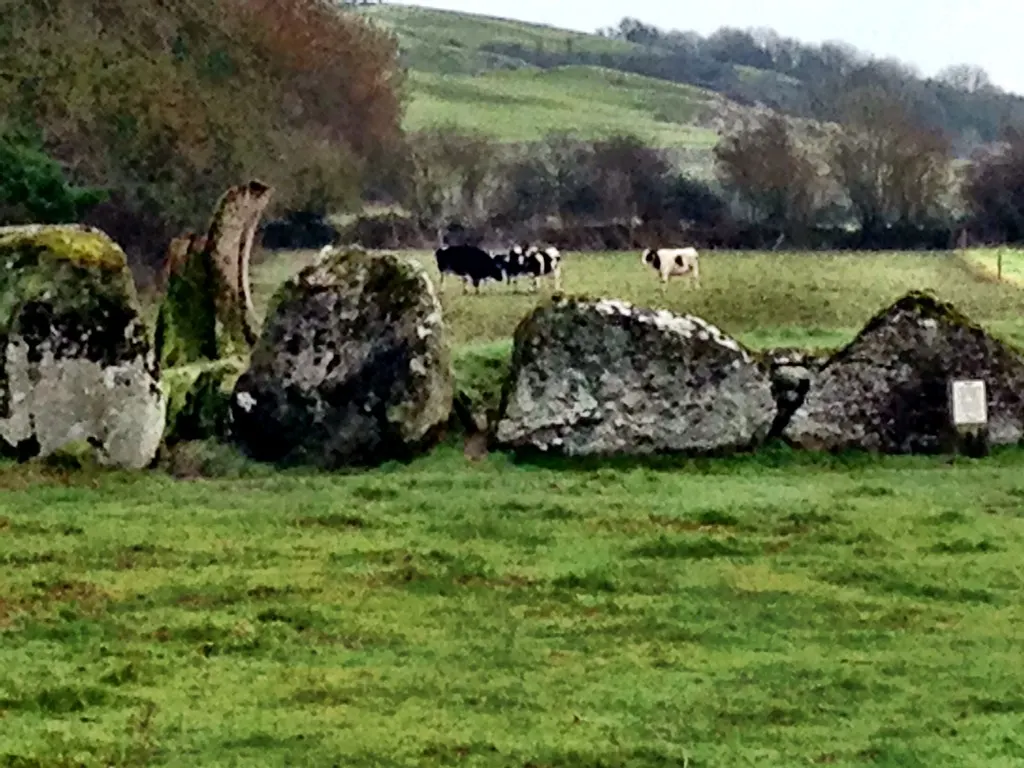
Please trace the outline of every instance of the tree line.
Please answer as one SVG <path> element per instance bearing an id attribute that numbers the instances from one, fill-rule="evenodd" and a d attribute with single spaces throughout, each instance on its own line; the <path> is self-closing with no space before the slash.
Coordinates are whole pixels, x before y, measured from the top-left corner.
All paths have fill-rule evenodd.
<path id="1" fill-rule="evenodd" d="M 680 158 L 629 135 L 587 139 L 559 132 L 534 142 L 511 145 L 447 125 L 410 133 L 401 129 L 405 92 L 396 39 L 367 20 L 324 0 L 0 0 L 0 222 L 82 220 L 101 227 L 126 246 L 133 260 L 158 261 L 169 238 L 203 225 L 218 195 L 241 178 L 260 177 L 276 189 L 265 240 L 283 246 L 335 235 L 324 219 L 331 213 L 360 210 L 367 201 L 385 202 L 406 212 L 356 218 L 345 235 L 369 245 L 420 245 L 435 241 L 440 230 L 454 222 L 495 238 L 542 237 L 572 248 L 620 248 L 677 241 L 724 247 L 947 247 L 964 227 L 977 239 L 1024 240 L 1024 132 L 1009 127 L 965 163 L 959 138 L 923 116 L 915 95 L 878 82 L 849 80 L 828 98 L 829 121 L 811 121 L 767 109 L 722 139 L 714 151 L 716 178 L 698 179 L 683 172 Z M 767 36 L 753 48 L 743 39 L 723 33 L 700 43 L 721 64 L 738 60 L 766 68 L 765 45 L 778 62 L 797 59 L 794 49 Z M 697 38 L 624 23 L 615 34 L 655 47 Z M 1000 96 L 977 70 L 962 68 L 947 74 L 957 93 Z"/>
<path id="2" fill-rule="evenodd" d="M 53 219 L 59 211 L 46 209 L 37 198 L 56 195 L 62 183 L 68 196 L 58 208 L 93 202 L 81 216 L 103 228 L 133 252 L 152 254 L 183 229 L 201 225 L 224 188 L 250 176 L 265 178 L 275 186 L 275 209 L 325 211 L 356 206 L 371 186 L 386 181 L 391 158 L 402 141 L 402 79 L 395 37 L 320 0 L 0 0 L 0 164 L 0 216 L 6 222 Z M 54 163 L 64 170 L 69 181 L 54 181 Z"/>
<path id="3" fill-rule="evenodd" d="M 616 28 L 599 31 L 606 36 L 635 43 L 636 50 L 623 54 L 622 66 L 647 68 L 648 74 L 709 87 L 743 104 L 761 104 L 790 115 L 832 121 L 839 119 L 845 106 L 840 96 L 853 89 L 871 88 L 884 91 L 890 98 L 898 99 L 922 127 L 949 135 L 957 154 L 966 155 L 983 143 L 998 141 L 1007 127 L 1024 123 L 1024 97 L 998 89 L 983 69 L 967 64 L 951 65 L 932 78 L 923 77 L 912 67 L 892 58 L 880 59 L 865 54 L 848 44 L 835 42 L 813 45 L 782 36 L 770 29 L 744 30 L 725 26 L 706 38 L 691 32 L 665 31 L 627 16 Z"/>

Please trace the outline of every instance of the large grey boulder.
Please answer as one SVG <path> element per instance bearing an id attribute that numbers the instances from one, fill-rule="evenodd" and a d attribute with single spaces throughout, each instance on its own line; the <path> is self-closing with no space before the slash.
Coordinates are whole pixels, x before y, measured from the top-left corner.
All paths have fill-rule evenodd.
<path id="1" fill-rule="evenodd" d="M 885 453 L 936 453 L 949 447 L 953 441 L 948 402 L 948 382 L 952 379 L 983 379 L 987 386 L 989 417 L 989 441 L 993 445 L 1018 443 L 1024 435 L 1024 356 L 991 336 L 951 306 L 924 292 L 911 292 L 874 317 L 849 345 L 835 354 L 811 382 L 808 393 L 782 433 L 792 444 L 806 449 L 829 450 L 860 449 Z"/>
<path id="2" fill-rule="evenodd" d="M 100 464 L 128 468 L 145 468 L 155 457 L 164 427 L 165 407 L 156 364 L 123 251 L 101 231 L 77 226 L 28 226 L 0 228 L 0 452 L 21 458 L 46 457 L 66 448 L 88 446 Z"/>
<path id="3" fill-rule="evenodd" d="M 454 384 L 451 356 L 439 301 L 425 270 L 415 261 L 390 254 L 374 255 L 358 250 L 330 251 L 279 290 L 248 369 L 235 385 L 231 406 L 231 434 L 254 459 L 289 464 L 305 464 L 327 468 L 373 464 L 393 459 L 405 459 L 434 446 L 451 414 Z"/>
<path id="4" fill-rule="evenodd" d="M 517 327 L 510 378 L 505 390 L 495 438 L 500 445 L 513 449 L 546 451 L 571 456 L 643 455 L 664 452 L 703 453 L 751 447 L 766 436 L 774 420 L 775 406 L 769 376 L 740 344 L 700 318 L 638 308 L 615 300 L 558 299 L 537 309 Z"/>

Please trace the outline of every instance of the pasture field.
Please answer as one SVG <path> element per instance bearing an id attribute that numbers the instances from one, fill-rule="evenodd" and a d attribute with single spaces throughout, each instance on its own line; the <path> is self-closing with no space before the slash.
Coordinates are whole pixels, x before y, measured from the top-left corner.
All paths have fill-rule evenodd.
<path id="1" fill-rule="evenodd" d="M 833 348 L 849 342 L 871 316 L 911 289 L 930 289 L 993 332 L 1024 345 L 1024 291 L 1009 279 L 999 283 L 981 267 L 954 252 L 886 253 L 775 253 L 707 251 L 701 253 L 701 289 L 695 289 L 683 280 L 674 279 L 663 293 L 654 270 L 641 265 L 639 253 L 588 253 L 568 251 L 564 254 L 562 287 L 565 293 L 624 299 L 638 305 L 700 315 L 753 348 L 776 346 Z M 552 289 L 546 286 L 539 296 L 525 280 L 517 293 L 510 286 L 487 284 L 480 293 L 463 295 L 461 286 L 450 277 L 441 294 L 456 345 L 493 345 L 510 339 L 518 322 Z M 278 284 L 310 262 L 316 252 L 286 252 L 265 255 L 254 270 L 253 283 L 258 308 L 262 308 Z M 431 250 L 407 252 L 422 262 L 436 282 L 438 275 Z"/>
<path id="2" fill-rule="evenodd" d="M 334 476 L 239 466 L 235 477 L 184 483 L 165 475 L 75 474 L 29 466 L 0 468 L 0 766 L 503 766 L 561 768 L 648 766 L 1019 766 L 1024 759 L 1024 668 L 1019 661 L 1024 619 L 1024 452 L 1007 450 L 985 460 L 818 458 L 770 450 L 755 458 L 582 465 L 518 465 L 500 454 L 470 465 L 453 446 L 408 465 Z"/>
<path id="3" fill-rule="evenodd" d="M 501 453 L 470 464 L 455 437 L 425 458 L 368 471 L 333 474 L 255 466 L 222 447 L 194 446 L 187 462 L 141 474 L 0 463 L 0 767 L 29 768 L 124 766 L 485 766 L 527 768 L 638 768 L 801 765 L 1000 768 L 1024 764 L 1024 674 L 1019 643 L 1024 634 L 1024 449 L 1001 450 L 984 460 L 799 454 L 778 446 L 733 459 L 520 463 Z M 871 314 L 910 288 L 931 288 L 994 330 L 1019 339 L 1023 292 L 951 254 L 706 254 L 702 290 L 674 282 L 664 296 L 637 254 L 569 254 L 564 271 L 567 290 L 695 312 L 751 344 L 832 345 L 847 340 Z M 443 293 L 462 368 L 492 386 L 515 324 L 539 298 L 493 286 L 468 297 L 451 284 Z M 253 276 L 260 306 L 312 253 L 264 255 Z"/>
<path id="4" fill-rule="evenodd" d="M 604 38 L 596 35 L 489 16 L 427 8 L 387 4 L 363 8 L 359 11 L 397 33 L 405 64 L 413 70 L 449 74 L 478 74 L 498 68 L 521 67 L 526 65 L 521 59 L 480 49 L 489 44 L 518 44 L 529 50 L 565 51 L 568 44 L 576 52 L 597 54 L 627 52 L 636 48 L 632 43 Z"/>
<path id="5" fill-rule="evenodd" d="M 1024 287 L 1024 251 L 1008 248 L 999 248 L 972 249 L 965 252 L 964 257 L 973 265 L 989 276 L 996 277 L 999 273 L 999 266 L 998 261 L 1001 252 L 1002 258 L 1002 280 Z"/>
<path id="6" fill-rule="evenodd" d="M 694 87 L 596 67 L 574 66 L 543 70 L 533 69 L 501 70 L 473 76 L 445 75 L 423 72 L 410 73 L 411 96 L 404 124 L 414 130 L 444 123 L 481 132 L 501 141 L 516 142 L 538 140 L 550 133 L 568 130 L 587 139 L 629 132 L 658 147 L 697 151 L 701 159 L 708 159 L 718 136 L 714 130 L 694 124 L 713 115 L 720 97 Z"/>

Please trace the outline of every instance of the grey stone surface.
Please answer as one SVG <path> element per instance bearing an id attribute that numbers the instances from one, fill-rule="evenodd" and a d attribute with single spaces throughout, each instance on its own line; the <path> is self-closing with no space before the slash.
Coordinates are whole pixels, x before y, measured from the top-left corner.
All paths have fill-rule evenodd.
<path id="1" fill-rule="evenodd" d="M 24 459 L 49 456 L 73 444 L 91 446 L 98 463 L 137 470 L 150 464 L 156 454 L 164 428 L 165 406 L 156 366 L 123 251 L 100 231 L 76 226 L 0 228 L 0 262 L 5 268 L 0 287 L 0 450 Z"/>
<path id="2" fill-rule="evenodd" d="M 552 452 L 572 456 L 603 455 L 641 455 L 668 452 L 712 452 L 750 447 L 766 436 L 776 414 L 769 376 L 742 346 L 700 318 L 637 308 L 622 301 L 561 299 L 539 308 L 517 328 L 511 371 L 496 432 L 496 441 L 504 447 Z"/>
<path id="3" fill-rule="evenodd" d="M 237 380 L 232 399 L 232 435 L 251 456 L 259 460 L 333 468 L 407 458 L 435 445 L 451 413 L 454 384 L 450 350 L 439 301 L 429 278 L 418 262 L 390 254 L 372 255 L 359 250 L 330 251 L 279 290 L 247 371 Z"/>
<path id="4" fill-rule="evenodd" d="M 905 296 L 872 319 L 851 344 L 838 352 L 814 378 L 806 397 L 783 431 L 783 436 L 798 447 L 823 450 L 861 449 L 886 453 L 934 453 L 948 449 L 954 439 L 947 390 L 951 379 L 983 379 L 988 390 L 989 436 L 993 445 L 1018 443 L 1024 435 L 1024 359 L 1018 351 L 991 336 L 951 306 L 926 293 L 915 292 Z"/>

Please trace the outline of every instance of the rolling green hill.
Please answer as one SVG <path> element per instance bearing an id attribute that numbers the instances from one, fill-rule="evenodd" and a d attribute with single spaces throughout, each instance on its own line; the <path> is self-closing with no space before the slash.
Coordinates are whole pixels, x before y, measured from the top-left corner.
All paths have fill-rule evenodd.
<path id="1" fill-rule="evenodd" d="M 627 42 L 612 40 L 593 35 L 522 22 L 471 14 L 410 6 L 380 5 L 366 7 L 362 12 L 398 33 L 405 64 L 414 70 L 449 75 L 472 75 L 503 68 L 518 68 L 528 66 L 523 60 L 480 50 L 484 45 L 499 43 L 516 43 L 532 48 L 563 49 L 568 45 L 579 51 L 616 53 L 630 50 L 634 46 Z"/>
<path id="2" fill-rule="evenodd" d="M 709 170 L 710 150 L 722 125 L 732 123 L 749 110 L 709 90 L 596 66 L 570 66 L 542 69 L 516 57 L 483 49 L 489 45 L 514 44 L 537 50 L 589 52 L 595 54 L 628 52 L 634 44 L 545 26 L 481 16 L 408 6 L 379 5 L 361 11 L 398 34 L 404 63 L 409 69 L 410 100 L 405 125 L 413 130 L 441 122 L 484 132 L 500 140 L 514 142 L 534 140 L 553 130 L 570 130 L 590 139 L 628 130 L 657 146 L 684 151 L 684 162 L 698 172 Z M 773 75 L 752 70 L 746 77 Z"/>

